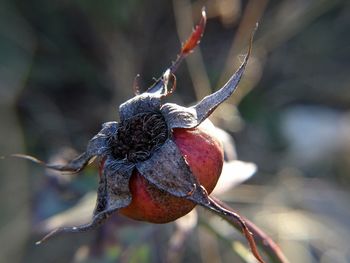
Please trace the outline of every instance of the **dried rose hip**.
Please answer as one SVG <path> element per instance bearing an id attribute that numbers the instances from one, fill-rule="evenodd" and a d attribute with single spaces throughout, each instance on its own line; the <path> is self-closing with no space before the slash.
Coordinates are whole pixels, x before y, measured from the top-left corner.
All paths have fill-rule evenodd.
<path id="1" fill-rule="evenodd" d="M 198 128 L 188 129 L 177 128 L 172 131 L 173 140 L 179 149 L 182 156 L 185 160 L 199 184 L 205 188 L 208 193 L 212 192 L 220 176 L 223 164 L 223 152 L 221 142 L 211 134 L 215 133 L 215 128 L 207 119 L 205 125 L 201 124 Z M 151 184 L 136 170 L 132 174 L 130 181 L 130 189 L 132 197 L 132 201 L 127 207 L 120 209 L 120 213 L 134 219 L 156 223 L 166 223 L 174 220 L 186 214 L 192 210 L 196 204 L 184 198 L 176 197 L 162 190 Z M 169 156 L 164 156 L 162 158 L 172 158 Z M 177 176 L 175 175 L 173 181 L 177 180 Z M 167 168 L 172 168 L 170 164 Z M 167 172 L 165 172 L 164 176 L 167 176 Z"/>
<path id="2" fill-rule="evenodd" d="M 263 262 L 257 251 L 252 236 L 245 223 L 238 214 L 224 208 L 207 194 L 213 190 L 220 175 L 223 163 L 223 152 L 221 144 L 215 136 L 215 131 L 207 117 L 224 101 L 234 92 L 242 76 L 250 54 L 252 40 L 247 54 L 242 64 L 236 72 L 221 89 L 212 94 L 207 96 L 193 106 L 187 108 L 171 103 L 162 104 L 162 99 L 174 91 L 176 84 L 174 73 L 180 63 L 198 44 L 204 31 L 206 20 L 204 9 L 201 20 L 189 38 L 183 46 L 176 60 L 151 87 L 141 94 L 137 88 L 134 97 L 119 106 L 120 122 L 108 122 L 103 124 L 100 132 L 91 139 L 85 152 L 65 165 L 50 165 L 28 156 L 18 156 L 42 163 L 49 168 L 61 171 L 76 173 L 80 171 L 95 157 L 100 157 L 100 178 L 97 201 L 92 221 L 84 226 L 60 228 L 53 231 L 43 238 L 38 244 L 52 236 L 64 232 L 80 232 L 92 229 L 101 224 L 112 214 L 118 211 L 131 218 L 157 223 L 163 223 L 172 221 L 186 214 L 197 204 L 202 206 L 225 218 L 229 218 L 239 222 L 254 254 L 259 261 Z M 172 82 L 172 89 L 167 88 Z"/>

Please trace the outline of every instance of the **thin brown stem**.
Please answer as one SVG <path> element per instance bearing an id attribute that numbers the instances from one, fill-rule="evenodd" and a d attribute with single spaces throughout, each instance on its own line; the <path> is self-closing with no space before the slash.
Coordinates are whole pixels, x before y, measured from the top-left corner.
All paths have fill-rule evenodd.
<path id="1" fill-rule="evenodd" d="M 281 263 L 290 263 L 278 245 L 265 233 L 257 226 L 253 223 L 244 217 L 240 216 L 240 217 L 245 223 L 245 224 L 253 236 L 256 242 L 261 249 L 268 255 L 272 262 Z M 243 233 L 248 239 L 246 231 L 242 227 L 241 221 L 236 220 L 232 220 L 232 217 L 226 216 L 222 216 L 219 214 L 222 218 L 235 228 Z M 224 208 L 229 211 L 234 211 L 231 207 L 222 201 L 212 196 L 211 199 Z"/>
<path id="2" fill-rule="evenodd" d="M 235 223 L 235 227 L 237 226 L 245 236 L 247 240 L 252 253 L 257 260 L 261 263 L 265 263 L 265 262 L 260 255 L 255 242 L 253 235 L 250 230 L 245 221 L 239 214 L 235 212 L 231 209 L 228 209 L 222 206 L 221 205 L 218 201 L 218 200 L 213 198 L 209 196 L 208 198 L 209 204 L 205 206 L 207 207 L 221 217 L 230 223 L 233 222 Z"/>

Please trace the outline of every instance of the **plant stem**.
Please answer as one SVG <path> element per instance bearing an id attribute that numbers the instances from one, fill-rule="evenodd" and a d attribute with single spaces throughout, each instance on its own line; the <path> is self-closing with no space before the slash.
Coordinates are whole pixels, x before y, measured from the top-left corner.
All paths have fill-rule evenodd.
<path id="1" fill-rule="evenodd" d="M 258 245 L 270 258 L 271 262 L 282 263 L 290 263 L 286 257 L 283 253 L 279 246 L 273 241 L 271 237 L 270 237 L 257 226 L 253 223 L 244 217 L 240 216 L 240 217 L 245 223 L 249 230 L 252 234 L 255 240 Z M 235 228 L 243 233 L 247 238 L 249 242 L 249 239 L 245 232 L 241 222 L 233 217 L 228 215 L 224 215 L 215 211 L 214 212 L 227 222 Z M 237 214 L 231 207 L 222 201 L 214 197 L 209 198 L 218 205 L 231 212 Z M 252 247 L 252 252 L 254 252 Z"/>

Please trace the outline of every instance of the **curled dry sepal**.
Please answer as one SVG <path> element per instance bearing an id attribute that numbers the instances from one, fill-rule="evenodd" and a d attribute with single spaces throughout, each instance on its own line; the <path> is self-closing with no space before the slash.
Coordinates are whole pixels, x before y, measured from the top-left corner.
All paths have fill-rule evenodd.
<path id="1" fill-rule="evenodd" d="M 24 155 L 17 156 L 41 163 L 47 167 L 58 171 L 76 173 L 82 170 L 95 157 L 100 158 L 100 178 L 97 201 L 91 222 L 80 226 L 59 228 L 46 235 L 38 244 L 57 234 L 64 232 L 80 232 L 92 229 L 100 225 L 112 214 L 118 211 L 125 215 L 135 219 L 158 223 L 163 223 L 171 221 L 186 214 L 197 204 L 210 210 L 226 219 L 237 222 L 240 226 L 254 255 L 259 262 L 264 262 L 257 249 L 252 235 L 245 222 L 237 213 L 225 208 L 208 195 L 213 189 L 221 172 L 223 161 L 222 147 L 203 124 L 210 122 L 206 118 L 234 92 L 242 76 L 251 51 L 253 34 L 252 34 L 248 51 L 242 63 L 236 72 L 221 89 L 206 97 L 192 107 L 184 107 L 171 103 L 162 104 L 162 99 L 172 93 L 177 85 L 174 73 L 180 63 L 198 44 L 203 34 L 206 22 L 206 15 L 203 8 L 201 20 L 189 38 L 184 44 L 176 60 L 151 87 L 142 93 L 135 87 L 135 96 L 119 106 L 120 118 L 120 123 L 114 121 L 104 123 L 100 132 L 89 141 L 86 151 L 75 159 L 64 165 L 55 165 L 47 164 L 32 157 Z"/>

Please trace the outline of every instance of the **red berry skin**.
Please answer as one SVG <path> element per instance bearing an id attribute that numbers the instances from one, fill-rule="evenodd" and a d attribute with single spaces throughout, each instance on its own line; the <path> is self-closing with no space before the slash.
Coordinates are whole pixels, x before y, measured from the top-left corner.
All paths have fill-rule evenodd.
<path id="1" fill-rule="evenodd" d="M 197 128 L 191 129 L 173 129 L 173 139 L 186 160 L 194 175 L 200 183 L 207 190 L 208 194 L 213 190 L 218 180 L 222 170 L 223 162 L 223 150 L 222 145 L 219 139 L 215 137 L 215 128 L 208 120 Z M 120 209 L 120 213 L 128 217 L 136 220 L 147 221 L 153 223 L 165 223 L 173 221 L 189 212 L 195 207 L 194 203 L 183 198 L 175 197 L 159 189 L 152 185 L 141 175 L 136 170 L 132 176 L 130 182 L 130 188 L 132 196 L 132 201 L 130 205 L 124 208 Z"/>

